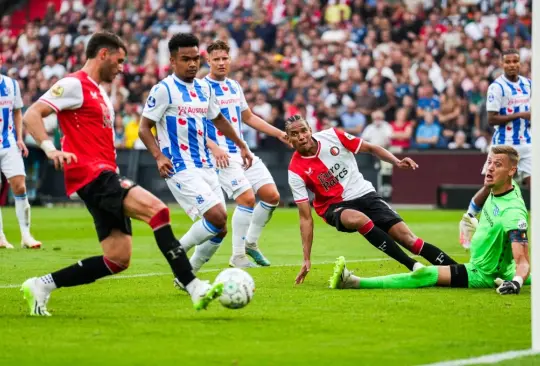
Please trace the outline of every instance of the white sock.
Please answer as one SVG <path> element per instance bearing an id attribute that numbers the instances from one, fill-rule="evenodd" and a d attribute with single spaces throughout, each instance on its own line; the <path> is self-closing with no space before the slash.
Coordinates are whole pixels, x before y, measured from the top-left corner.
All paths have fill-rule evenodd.
<path id="1" fill-rule="evenodd" d="M 51 274 L 47 274 L 39 278 L 38 280 L 43 287 L 43 288 L 49 292 L 50 292 L 56 289 L 57 287 Z"/>
<path id="2" fill-rule="evenodd" d="M 180 239 L 180 243 L 187 253 L 193 246 L 199 245 L 212 238 L 218 234 L 221 231 L 205 219 L 201 219 L 194 223 L 185 235 Z"/>
<path id="3" fill-rule="evenodd" d="M 21 232 L 21 235 L 24 237 L 30 234 L 30 205 L 26 193 L 19 196 L 15 196 L 15 201 L 16 215 L 18 219 Z"/>
<path id="4" fill-rule="evenodd" d="M 251 223 L 254 209 L 246 206 L 238 205 L 235 210 L 232 217 L 232 256 L 244 255 L 246 254 L 244 241 Z"/>
<path id="5" fill-rule="evenodd" d="M 247 233 L 246 240 L 247 243 L 257 243 L 263 229 L 270 219 L 277 205 L 272 205 L 262 201 L 258 201 L 260 202 L 255 206 L 252 220 Z"/>
<path id="6" fill-rule="evenodd" d="M 190 295 L 194 292 L 198 285 L 201 281 L 200 279 L 196 278 L 194 278 L 190 283 L 186 285 L 186 289 Z"/>
<path id="7" fill-rule="evenodd" d="M 192 268 L 195 275 L 205 263 L 209 261 L 212 256 L 213 256 L 220 246 L 223 239 L 219 237 L 215 237 L 197 246 L 193 255 L 190 259 L 190 263 Z"/>

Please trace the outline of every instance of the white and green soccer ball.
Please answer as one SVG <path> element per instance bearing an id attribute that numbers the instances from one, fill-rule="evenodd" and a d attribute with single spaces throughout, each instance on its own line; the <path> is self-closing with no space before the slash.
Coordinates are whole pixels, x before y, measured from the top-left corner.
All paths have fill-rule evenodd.
<path id="1" fill-rule="evenodd" d="M 239 309 L 245 307 L 252 300 L 255 290 L 255 284 L 253 279 L 250 274 L 243 270 L 238 268 L 228 268 L 219 273 L 215 280 L 216 283 L 223 283 L 224 287 L 222 295 L 219 298 L 220 303 L 225 307 L 231 309 Z"/>

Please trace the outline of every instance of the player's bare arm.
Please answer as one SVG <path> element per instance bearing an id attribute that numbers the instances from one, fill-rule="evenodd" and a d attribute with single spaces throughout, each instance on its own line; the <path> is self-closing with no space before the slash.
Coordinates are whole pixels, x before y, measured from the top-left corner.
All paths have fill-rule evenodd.
<path id="1" fill-rule="evenodd" d="M 20 109 L 14 109 L 13 112 L 14 123 L 16 132 L 17 147 L 18 147 L 24 157 L 27 157 L 29 153 L 27 148 L 24 142 L 23 135 L 23 124 L 22 119 L 23 121 L 22 110 Z"/>
<path id="2" fill-rule="evenodd" d="M 415 170 L 420 166 L 410 158 L 406 157 L 400 160 L 393 154 L 379 145 L 372 144 L 364 140 L 363 140 L 359 149 L 359 152 L 369 153 L 377 157 L 382 160 L 400 168 L 405 169 L 410 169 Z"/>
<path id="3" fill-rule="evenodd" d="M 245 170 L 252 166 L 252 155 L 244 141 L 238 136 L 229 122 L 220 112 L 217 117 L 214 119 L 212 121 L 215 127 L 231 140 L 239 147 L 241 151 L 241 155 L 243 159 Z"/>
<path id="4" fill-rule="evenodd" d="M 164 155 L 159 148 L 155 138 L 150 130 L 156 125 L 155 121 L 143 116 L 140 123 L 139 127 L 139 131 L 138 135 L 144 144 L 157 162 L 159 172 L 161 177 L 166 178 L 173 174 L 173 166 L 171 160 Z"/>
<path id="5" fill-rule="evenodd" d="M 211 152 L 214 158 L 217 167 L 221 169 L 227 168 L 229 165 L 229 159 L 230 157 L 228 153 L 217 145 L 215 142 L 208 138 L 206 140 L 207 145 Z"/>
<path id="6" fill-rule="evenodd" d="M 520 118 L 530 120 L 531 118 L 531 113 L 530 111 L 524 112 L 520 112 L 508 115 L 501 115 L 497 112 L 492 111 L 488 111 L 488 121 L 489 125 L 493 126 L 498 125 L 504 125 L 515 120 L 516 119 Z"/>
<path id="7" fill-rule="evenodd" d="M 288 140 L 287 133 L 273 126 L 265 121 L 255 114 L 248 108 L 242 112 L 242 120 L 249 126 L 260 132 L 261 132 L 269 136 L 275 137 L 288 146 L 292 147 Z"/>
<path id="8" fill-rule="evenodd" d="M 511 280 L 507 280 L 503 281 L 499 279 L 496 281 L 496 285 L 498 285 L 497 292 L 502 295 L 513 294 L 519 294 L 521 288 L 530 274 L 530 264 L 528 242 L 527 234 L 526 230 L 513 230 L 508 233 L 512 248 L 512 252 L 516 266 L 516 272 L 514 278 Z"/>
<path id="9" fill-rule="evenodd" d="M 314 225 L 312 216 L 311 207 L 309 201 L 303 202 L 297 202 L 299 212 L 300 224 L 300 228 L 303 251 L 303 264 L 300 271 L 297 276 L 295 282 L 297 284 L 303 283 L 305 278 L 310 271 L 311 263 L 310 259 L 313 240 L 313 229 Z"/>
<path id="10" fill-rule="evenodd" d="M 78 160 L 76 155 L 72 153 L 60 151 L 55 148 L 54 143 L 50 140 L 44 125 L 43 119 L 55 112 L 52 108 L 43 102 L 37 101 L 29 107 L 23 118 L 23 122 L 26 129 L 46 154 L 49 159 L 53 161 L 56 169 L 62 169 L 64 164 L 71 164 L 72 161 L 77 162 Z"/>

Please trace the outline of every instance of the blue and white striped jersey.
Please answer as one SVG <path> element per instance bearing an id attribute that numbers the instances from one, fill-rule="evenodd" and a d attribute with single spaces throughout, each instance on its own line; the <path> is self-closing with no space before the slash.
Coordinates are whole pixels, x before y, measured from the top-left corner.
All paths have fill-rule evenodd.
<path id="1" fill-rule="evenodd" d="M 20 89 L 17 81 L 7 76 L 0 75 L 0 132 L 1 130 L 0 140 L 1 148 L 4 149 L 16 146 L 16 138 L 13 114 L 14 109 L 21 109 L 23 105 Z"/>
<path id="2" fill-rule="evenodd" d="M 514 83 L 510 81 L 502 74 L 489 86 L 487 97 L 487 111 L 497 112 L 501 115 L 510 115 L 516 113 L 530 111 L 531 84 L 531 80 L 522 76 L 518 76 L 518 81 Z M 518 145 L 531 144 L 530 120 L 517 118 L 505 125 L 496 125 L 492 141 L 493 144 Z"/>
<path id="3" fill-rule="evenodd" d="M 211 88 L 216 97 L 219 105 L 220 111 L 231 124 L 238 136 L 243 140 L 242 127 L 242 120 L 241 113 L 249 108 L 242 89 L 238 82 L 227 78 L 222 81 L 218 81 L 211 79 L 208 75 L 204 79 Z M 235 145 L 233 141 L 226 137 L 219 131 L 217 131 L 211 120 L 208 127 L 208 134 L 209 138 L 230 154 L 240 154 L 240 149 Z"/>
<path id="4" fill-rule="evenodd" d="M 174 75 L 170 75 L 154 86 L 147 99 L 142 115 L 156 122 L 159 147 L 163 153 L 172 161 L 175 173 L 186 169 L 201 168 L 209 168 L 213 167 L 206 143 L 207 130 L 209 123 L 219 115 L 220 111 L 216 97 L 206 82 L 196 79 L 191 83 L 184 82 Z"/>

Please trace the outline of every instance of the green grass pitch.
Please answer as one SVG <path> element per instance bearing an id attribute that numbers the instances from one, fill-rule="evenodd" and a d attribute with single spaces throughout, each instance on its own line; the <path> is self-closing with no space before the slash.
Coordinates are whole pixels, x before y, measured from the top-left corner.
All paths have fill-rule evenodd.
<path id="1" fill-rule="evenodd" d="M 35 208 L 32 213 L 34 235 L 45 244 L 40 251 L 17 250 L 0 250 L 0 365 L 330 365 L 411 365 L 478 356 L 530 347 L 530 288 L 525 288 L 519 296 L 501 297 L 492 290 L 431 289 L 411 290 L 328 290 L 327 283 L 335 257 L 345 255 L 354 271 L 367 277 L 405 271 L 403 267 L 389 260 L 357 234 L 340 234 L 316 218 L 311 272 L 303 285 L 294 286 L 293 282 L 302 260 L 297 214 L 295 209 L 279 209 L 263 233 L 260 245 L 274 266 L 250 270 L 257 287 L 253 303 L 241 310 L 228 310 L 213 302 L 207 311 L 195 312 L 188 297 L 173 288 L 169 268 L 154 242 L 151 230 L 141 223 L 134 223 L 134 245 L 132 265 L 123 275 L 139 277 L 103 279 L 92 285 L 54 291 L 49 304 L 52 318 L 30 318 L 18 288 L 6 286 L 19 284 L 28 277 L 48 273 L 86 257 L 101 253 L 91 219 L 85 208 Z M 401 211 L 402 216 L 417 235 L 445 250 L 461 263 L 469 258 L 457 242 L 460 212 L 442 211 Z M 230 236 L 201 275 L 205 279 L 213 279 L 227 264 L 231 251 Z M 20 238 L 13 208 L 3 208 L 4 227 L 10 241 L 18 246 Z M 173 206 L 174 231 L 179 237 L 191 223 L 177 206 Z M 540 356 L 503 363 L 507 365 L 540 364 Z"/>

